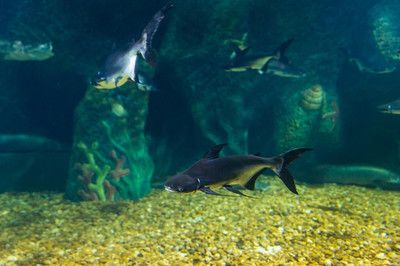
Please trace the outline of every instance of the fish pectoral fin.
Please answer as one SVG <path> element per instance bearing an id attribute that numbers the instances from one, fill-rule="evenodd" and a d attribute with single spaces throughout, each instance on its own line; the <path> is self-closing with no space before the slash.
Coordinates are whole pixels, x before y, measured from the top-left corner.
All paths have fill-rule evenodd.
<path id="1" fill-rule="evenodd" d="M 254 174 L 244 186 L 246 189 L 251 190 L 255 190 L 255 183 L 258 178 L 262 173 L 265 169 L 261 169 L 261 170 Z"/>
<path id="2" fill-rule="evenodd" d="M 234 186 L 228 185 L 227 184 L 223 186 L 225 189 L 233 193 L 243 196 L 251 198 L 255 198 L 256 197 L 250 196 L 245 194 L 233 187 Z"/>
<path id="3" fill-rule="evenodd" d="M 229 196 L 231 195 L 226 195 L 218 193 L 212 190 L 208 187 L 203 187 L 199 189 L 201 191 L 205 193 L 210 195 L 223 196 Z"/>
<path id="4" fill-rule="evenodd" d="M 115 79 L 115 85 L 114 83 L 115 87 L 118 87 L 118 83 L 122 80 L 123 77 L 119 76 L 116 78 Z"/>
<path id="5" fill-rule="evenodd" d="M 268 66 L 271 60 L 275 58 L 274 57 L 270 57 L 261 68 L 261 69 L 257 71 L 261 74 L 262 74 L 266 72 L 267 72 Z"/>

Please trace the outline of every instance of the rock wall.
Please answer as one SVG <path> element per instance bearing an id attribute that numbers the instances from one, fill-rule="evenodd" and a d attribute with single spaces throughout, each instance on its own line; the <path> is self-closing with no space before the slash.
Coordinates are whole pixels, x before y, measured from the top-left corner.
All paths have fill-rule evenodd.
<path id="1" fill-rule="evenodd" d="M 148 152 L 146 136 L 144 132 L 148 109 L 148 92 L 139 90 L 135 84 L 129 84 L 112 91 L 100 91 L 90 86 L 86 95 L 75 112 L 75 129 L 73 151 L 71 162 L 71 167 L 67 190 L 67 197 L 76 200 L 99 200 L 138 199 L 149 193 L 151 188 L 151 180 L 153 172 L 153 162 Z"/>

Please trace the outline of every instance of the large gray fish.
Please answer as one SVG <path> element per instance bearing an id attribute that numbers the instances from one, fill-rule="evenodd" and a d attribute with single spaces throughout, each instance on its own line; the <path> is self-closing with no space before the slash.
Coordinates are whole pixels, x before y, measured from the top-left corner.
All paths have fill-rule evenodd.
<path id="1" fill-rule="evenodd" d="M 298 194 L 293 177 L 288 170 L 288 165 L 303 153 L 312 149 L 309 148 L 300 148 L 291 150 L 283 154 L 273 157 L 268 158 L 255 155 L 247 155 L 229 156 L 220 158 L 219 153 L 226 144 L 216 145 L 206 153 L 203 158 L 186 170 L 168 179 L 164 185 L 166 190 L 172 192 L 193 192 L 199 190 L 207 194 L 218 195 L 223 195 L 212 190 L 212 188 L 223 188 L 231 192 L 241 195 L 246 196 L 233 185 L 238 185 L 250 190 L 254 190 L 256 180 L 261 175 L 264 170 L 269 169 L 274 171 L 284 183 L 291 192 Z"/>
<path id="2" fill-rule="evenodd" d="M 249 47 L 240 47 L 238 46 L 234 48 L 234 52 L 231 56 L 231 63 L 225 69 L 225 71 L 232 72 L 242 72 L 252 70 L 256 70 L 260 75 L 265 73 L 269 74 L 283 77 L 298 78 L 304 77 L 306 75 L 304 71 L 292 65 L 289 60 L 285 55 L 286 50 L 290 45 L 294 39 L 291 39 L 281 44 L 273 53 L 268 53 L 248 55 Z"/>
<path id="3" fill-rule="evenodd" d="M 155 65 L 155 56 L 152 47 L 152 41 L 154 36 L 158 29 L 161 22 L 165 17 L 167 11 L 174 6 L 170 3 L 165 6 L 155 14 L 151 20 L 144 29 L 139 40 L 132 45 L 126 50 L 117 52 L 109 56 L 106 61 L 103 71 L 98 72 L 96 78 L 91 82 L 97 89 L 114 89 L 123 85 L 130 80 L 137 82 L 136 68 L 137 58 L 139 54 L 150 64 Z"/>
<path id="4" fill-rule="evenodd" d="M 392 102 L 381 105 L 380 105 L 377 107 L 378 109 L 381 113 L 385 113 L 397 115 L 400 115 L 400 99 L 399 99 Z"/>

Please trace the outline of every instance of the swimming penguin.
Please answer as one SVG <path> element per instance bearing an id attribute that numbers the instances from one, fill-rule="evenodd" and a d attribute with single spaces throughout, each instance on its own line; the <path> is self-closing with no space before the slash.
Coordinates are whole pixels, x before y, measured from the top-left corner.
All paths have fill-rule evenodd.
<path id="1" fill-rule="evenodd" d="M 254 190 L 257 178 L 261 175 L 264 170 L 269 169 L 273 170 L 279 177 L 291 192 L 298 194 L 293 177 L 288 170 L 288 165 L 303 153 L 312 149 L 309 148 L 302 148 L 294 149 L 277 156 L 268 158 L 255 155 L 245 155 L 229 156 L 220 158 L 219 155 L 220 152 L 226 144 L 221 144 L 213 147 L 204 155 L 202 159 L 198 161 L 185 171 L 170 178 L 165 183 L 165 190 L 172 192 L 193 192 L 199 190 L 207 194 L 216 195 L 223 195 L 212 190 L 212 188 L 223 188 L 229 191 L 240 195 L 247 196 L 237 189 L 232 185 L 239 185 L 250 190 Z"/>
<path id="2" fill-rule="evenodd" d="M 250 70 L 256 70 L 260 75 L 265 73 L 282 77 L 296 78 L 300 78 L 306 76 L 305 72 L 291 64 L 285 53 L 287 49 L 293 41 L 293 39 L 290 39 L 280 45 L 273 53 L 248 55 L 250 48 L 248 47 L 236 47 L 233 54 L 231 56 L 231 61 L 230 65 L 225 68 L 225 71 L 232 72 L 242 72 Z"/>
<path id="3" fill-rule="evenodd" d="M 132 45 L 125 51 L 120 51 L 110 55 L 107 59 L 104 66 L 103 71 L 98 72 L 96 77 L 92 82 L 93 86 L 98 89 L 114 89 L 123 85 L 130 80 L 137 82 L 136 68 L 137 58 L 139 54 L 151 65 L 155 65 L 155 55 L 152 46 L 152 41 L 154 36 L 158 29 L 161 22 L 165 17 L 167 11 L 173 7 L 173 4 L 169 3 L 156 13 L 144 29 L 139 40 Z"/>

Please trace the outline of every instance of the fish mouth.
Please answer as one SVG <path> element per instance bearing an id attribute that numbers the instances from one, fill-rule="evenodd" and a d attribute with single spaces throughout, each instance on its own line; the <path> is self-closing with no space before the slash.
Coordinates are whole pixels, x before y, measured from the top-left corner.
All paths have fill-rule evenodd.
<path id="1" fill-rule="evenodd" d="M 177 192 L 171 188 L 172 187 L 164 186 L 165 190 L 169 192 Z"/>

